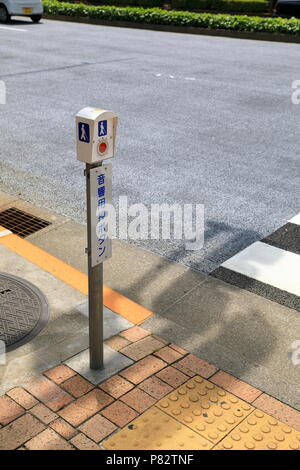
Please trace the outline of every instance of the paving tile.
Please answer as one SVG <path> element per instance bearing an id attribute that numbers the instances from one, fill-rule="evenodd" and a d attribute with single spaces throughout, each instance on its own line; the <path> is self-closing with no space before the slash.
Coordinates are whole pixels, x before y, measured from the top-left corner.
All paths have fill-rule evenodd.
<path id="1" fill-rule="evenodd" d="M 17 419 L 0 430 L 0 450 L 12 450 L 16 449 L 30 439 L 45 429 L 45 426 L 38 420 L 29 414 L 25 414 L 25 415 Z"/>
<path id="2" fill-rule="evenodd" d="M 8 396 L 4 396 L 0 397 L 0 422 L 3 426 L 9 423 L 18 417 L 19 417 L 26 412 L 25 411 L 22 407 L 9 397 Z"/>
<path id="3" fill-rule="evenodd" d="M 98 443 L 109 435 L 117 429 L 117 428 L 112 422 L 108 420 L 103 416 L 98 413 L 79 427 L 79 430 L 90 438 L 94 441 Z"/>
<path id="4" fill-rule="evenodd" d="M 126 393 L 133 388 L 133 385 L 125 379 L 117 375 L 115 375 L 99 385 L 99 389 L 100 388 L 115 398 L 118 398 Z"/>
<path id="5" fill-rule="evenodd" d="M 156 406 L 181 423 L 212 442 L 217 443 L 248 416 L 254 409 L 250 404 L 243 401 L 199 376 L 196 376 L 158 402 Z"/>
<path id="6" fill-rule="evenodd" d="M 163 361 L 151 355 L 139 361 L 133 365 L 121 372 L 120 373 L 121 376 L 127 379 L 133 383 L 137 384 L 164 368 L 167 364 Z"/>
<path id="7" fill-rule="evenodd" d="M 155 339 L 151 336 L 148 336 L 140 340 L 123 348 L 120 352 L 133 360 L 137 361 L 145 357 L 162 348 L 163 344 L 159 341 Z"/>
<path id="8" fill-rule="evenodd" d="M 57 414 L 53 412 L 43 404 L 39 404 L 35 406 L 29 411 L 33 414 L 33 415 L 45 424 L 49 424 L 57 418 Z"/>
<path id="9" fill-rule="evenodd" d="M 181 385 L 189 379 L 189 377 L 171 366 L 170 366 L 156 374 L 156 376 L 168 384 L 175 388 Z"/>
<path id="10" fill-rule="evenodd" d="M 104 344 L 104 360 L 105 368 L 100 370 L 90 369 L 89 349 L 87 349 L 69 359 L 66 362 L 70 367 L 78 372 L 78 374 L 82 376 L 95 385 L 98 385 L 106 380 L 110 377 L 116 375 L 121 370 L 126 368 L 133 364 L 133 361 L 124 355 L 117 351 Z"/>
<path id="11" fill-rule="evenodd" d="M 100 450 L 99 446 L 98 445 L 83 434 L 78 434 L 78 435 L 73 438 L 72 438 L 70 442 L 79 450 Z"/>
<path id="12" fill-rule="evenodd" d="M 194 377 L 196 374 L 192 371 L 183 366 L 180 362 L 175 362 L 177 363 L 173 363 L 172 366 L 186 375 L 188 375 L 190 377 Z"/>
<path id="13" fill-rule="evenodd" d="M 59 412 L 59 415 L 69 423 L 76 427 L 95 414 L 114 400 L 102 390 L 97 389 L 90 392 L 69 405 L 65 408 Z"/>
<path id="14" fill-rule="evenodd" d="M 168 346 L 165 346 L 165 347 L 154 353 L 154 355 L 160 358 L 169 364 L 170 364 L 182 358 L 182 354 L 181 354 Z"/>
<path id="15" fill-rule="evenodd" d="M 188 355 L 178 362 L 178 363 L 182 365 L 196 374 L 200 375 L 205 378 L 208 378 L 214 374 L 218 371 L 218 368 L 195 356 L 191 354 Z"/>
<path id="16" fill-rule="evenodd" d="M 255 410 L 241 423 L 232 430 L 216 447 L 216 449 L 225 450 L 300 450 L 300 433 L 283 423 L 259 410 Z"/>
<path id="17" fill-rule="evenodd" d="M 61 386 L 64 390 L 72 395 L 77 398 L 78 398 L 92 390 L 95 386 L 82 377 L 78 375 L 75 375 L 63 383 Z"/>
<path id="18" fill-rule="evenodd" d="M 30 440 L 25 444 L 26 448 L 30 450 L 73 450 L 73 447 L 64 439 L 51 429 L 47 429 L 42 432 Z"/>
<path id="19" fill-rule="evenodd" d="M 125 428 L 120 430 L 103 443 L 103 447 L 111 451 L 120 450 L 157 450 L 159 451 L 166 450 L 170 451 L 170 449 L 183 451 L 192 450 L 207 450 L 212 448 L 213 444 L 192 430 L 181 424 L 175 419 L 167 415 L 156 407 L 152 407 L 136 419 L 131 424 L 131 429 Z"/>
<path id="20" fill-rule="evenodd" d="M 75 436 L 78 432 L 77 430 L 61 418 L 58 418 L 50 424 L 50 427 L 64 438 L 68 440 Z"/>
<path id="21" fill-rule="evenodd" d="M 116 402 L 104 409 L 101 414 L 114 423 L 119 427 L 123 427 L 136 417 L 138 413 L 120 401 L 116 401 Z"/>
<path id="22" fill-rule="evenodd" d="M 138 326 L 135 326 L 133 327 L 120 333 L 121 336 L 132 342 L 138 341 L 139 340 L 145 337 L 150 335 L 150 332 Z"/>
<path id="23" fill-rule="evenodd" d="M 126 346 L 130 344 L 132 344 L 128 340 L 118 335 L 116 336 L 115 336 L 106 340 L 105 339 L 105 344 L 117 351 L 119 351 Z"/>
<path id="24" fill-rule="evenodd" d="M 187 353 L 189 352 L 184 349 L 180 347 L 175 344 L 171 343 L 170 345 L 169 343 L 169 347 L 170 347 L 181 354 L 184 355 L 189 354 Z"/>
<path id="25" fill-rule="evenodd" d="M 171 343 L 167 340 L 158 336 L 159 335 L 152 334 L 152 338 L 153 338 L 159 341 L 166 346 L 170 344 Z"/>
<path id="26" fill-rule="evenodd" d="M 233 376 L 222 371 L 220 371 L 213 375 L 210 379 L 211 382 L 223 388 L 231 393 L 248 402 L 251 403 L 259 396 L 263 393 L 261 391 L 238 379 Z"/>
<path id="27" fill-rule="evenodd" d="M 172 391 L 173 389 L 171 386 L 166 383 L 162 381 L 158 378 L 158 377 L 154 376 L 147 379 L 139 385 L 139 388 L 146 392 L 154 398 L 158 400 L 160 399 Z"/>
<path id="28" fill-rule="evenodd" d="M 121 401 L 122 401 L 140 413 L 144 412 L 147 409 L 151 406 L 155 404 L 156 400 L 152 397 L 142 390 L 138 388 L 135 388 L 135 389 L 129 392 L 121 397 Z"/>
<path id="29" fill-rule="evenodd" d="M 59 387 L 54 383 L 45 377 L 39 377 L 28 383 L 25 387 L 28 391 L 42 402 L 52 410 L 57 411 L 63 407 L 68 404 L 73 400 L 72 396 L 68 394 Z"/>
<path id="30" fill-rule="evenodd" d="M 22 407 L 27 410 L 28 410 L 37 404 L 38 404 L 38 401 L 30 394 L 20 387 L 12 388 L 9 392 L 5 393 Z"/>
<path id="31" fill-rule="evenodd" d="M 49 370 L 44 372 L 44 375 L 53 380 L 56 384 L 60 384 L 71 377 L 75 375 L 77 373 L 70 368 L 63 364 L 61 364 Z"/>
<path id="32" fill-rule="evenodd" d="M 254 406 L 263 411 L 292 427 L 298 431 L 300 431 L 300 412 L 283 403 L 272 397 L 264 393 L 253 402 L 253 406 Z"/>

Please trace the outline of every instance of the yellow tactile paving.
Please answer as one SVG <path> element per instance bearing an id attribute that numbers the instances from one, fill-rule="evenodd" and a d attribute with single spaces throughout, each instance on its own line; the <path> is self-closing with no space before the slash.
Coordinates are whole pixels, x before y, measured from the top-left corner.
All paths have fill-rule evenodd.
<path id="1" fill-rule="evenodd" d="M 300 433 L 292 428 L 272 417 L 258 410 L 253 412 L 238 426 L 225 438 L 215 447 L 215 449 L 228 450 L 300 450 Z"/>
<path id="2" fill-rule="evenodd" d="M 183 425 L 157 408 L 152 407 L 137 418 L 128 426 L 115 434 L 103 443 L 103 447 L 109 450 L 208 450 L 212 448 L 213 444 L 187 427 Z"/>
<path id="3" fill-rule="evenodd" d="M 208 381 L 200 377 L 196 376 L 157 403 L 157 406 L 166 413 L 173 417 L 213 443 L 217 443 L 250 414 L 254 409 L 252 406 Z"/>

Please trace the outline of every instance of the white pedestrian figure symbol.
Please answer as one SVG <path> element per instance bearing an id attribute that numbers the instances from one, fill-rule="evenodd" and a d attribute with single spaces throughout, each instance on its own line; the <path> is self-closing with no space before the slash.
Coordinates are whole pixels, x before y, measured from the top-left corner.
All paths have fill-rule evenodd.
<path id="1" fill-rule="evenodd" d="M 103 135 L 105 135 L 104 123 L 102 122 L 100 122 L 100 136 Z"/>
<path id="2" fill-rule="evenodd" d="M 82 140 L 86 141 L 87 139 L 87 137 L 85 127 L 83 123 L 81 126 L 81 139 L 79 140 Z"/>

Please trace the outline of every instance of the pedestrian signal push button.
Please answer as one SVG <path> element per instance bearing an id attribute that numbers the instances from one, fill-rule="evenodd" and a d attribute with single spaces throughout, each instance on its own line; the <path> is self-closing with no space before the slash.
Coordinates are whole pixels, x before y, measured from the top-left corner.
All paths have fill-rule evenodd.
<path id="1" fill-rule="evenodd" d="M 99 141 L 98 147 L 98 151 L 99 155 L 104 155 L 106 153 L 108 146 L 107 142 L 105 141 L 101 141 L 100 143 Z"/>

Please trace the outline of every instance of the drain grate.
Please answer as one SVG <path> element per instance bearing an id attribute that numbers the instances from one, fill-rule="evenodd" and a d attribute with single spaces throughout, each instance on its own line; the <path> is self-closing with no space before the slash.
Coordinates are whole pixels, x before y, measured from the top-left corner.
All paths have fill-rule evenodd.
<path id="1" fill-rule="evenodd" d="M 24 238 L 50 225 L 50 222 L 46 221 L 16 208 L 12 207 L 0 212 L 0 226 L 4 227 L 20 237 Z"/>
<path id="2" fill-rule="evenodd" d="M 39 289 L 30 283 L 18 277 L 4 273 L 0 273 L 0 340 L 4 342 L 8 352 L 28 342 L 42 330 L 48 322 L 50 313 L 47 301 L 45 297 Z"/>

